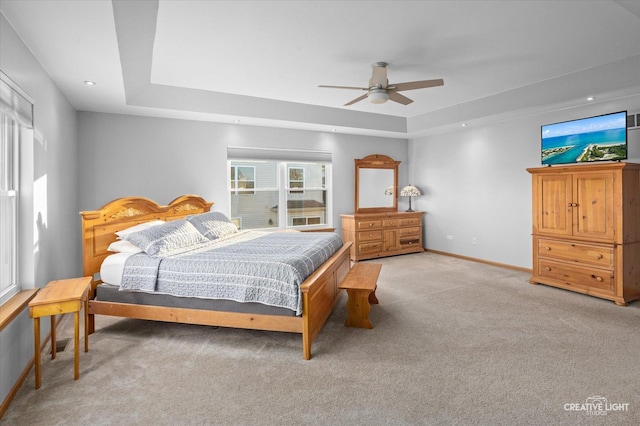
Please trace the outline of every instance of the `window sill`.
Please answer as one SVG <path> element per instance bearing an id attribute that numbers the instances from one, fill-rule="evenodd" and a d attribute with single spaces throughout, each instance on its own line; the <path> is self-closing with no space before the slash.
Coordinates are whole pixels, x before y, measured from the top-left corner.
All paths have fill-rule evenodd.
<path id="1" fill-rule="evenodd" d="M 308 228 L 306 229 L 300 229 L 301 232 L 335 232 L 335 228 Z"/>
<path id="2" fill-rule="evenodd" d="M 38 288 L 20 291 L 0 307 L 0 331 L 1 331 L 26 308 L 28 304 L 35 296 L 39 289 Z"/>

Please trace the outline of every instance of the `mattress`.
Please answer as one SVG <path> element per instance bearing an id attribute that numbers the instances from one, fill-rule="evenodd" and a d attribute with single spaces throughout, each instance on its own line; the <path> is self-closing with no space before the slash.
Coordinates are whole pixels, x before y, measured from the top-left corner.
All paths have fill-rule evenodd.
<path id="1" fill-rule="evenodd" d="M 273 315 L 286 316 L 296 316 L 295 310 L 291 310 L 286 308 L 276 307 L 253 302 L 247 302 L 243 303 L 221 299 L 209 299 L 186 297 L 181 297 L 162 294 L 128 291 L 120 291 L 118 286 L 107 284 L 99 284 L 96 290 L 96 300 L 100 301 L 143 305 L 173 307 L 191 309 L 196 309 L 240 313 Z"/>
<path id="2" fill-rule="evenodd" d="M 132 291 L 120 291 L 119 287 L 121 283 L 123 271 L 126 261 L 134 253 L 116 253 L 107 257 L 101 265 L 100 276 L 103 282 L 96 289 L 96 300 L 108 302 L 171 307 L 240 313 L 260 314 L 286 316 L 296 316 L 295 310 L 271 306 L 253 302 L 243 303 L 220 299 L 207 299 L 191 297 L 183 297 Z"/>

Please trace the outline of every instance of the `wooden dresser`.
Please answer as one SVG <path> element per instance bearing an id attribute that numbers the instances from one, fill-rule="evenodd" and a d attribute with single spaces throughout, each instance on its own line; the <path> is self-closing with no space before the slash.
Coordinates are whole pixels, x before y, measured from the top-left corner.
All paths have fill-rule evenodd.
<path id="1" fill-rule="evenodd" d="M 342 214 L 342 237 L 344 242 L 349 241 L 353 242 L 351 249 L 351 260 L 355 261 L 424 251 L 422 240 L 423 231 L 422 224 L 422 217 L 425 212 L 387 212 L 383 213 Z"/>
<path id="2" fill-rule="evenodd" d="M 530 281 L 553 286 L 611 300 L 620 306 L 640 298 L 640 164 L 619 162 L 526 169 L 532 174 L 533 198 L 533 274 Z"/>

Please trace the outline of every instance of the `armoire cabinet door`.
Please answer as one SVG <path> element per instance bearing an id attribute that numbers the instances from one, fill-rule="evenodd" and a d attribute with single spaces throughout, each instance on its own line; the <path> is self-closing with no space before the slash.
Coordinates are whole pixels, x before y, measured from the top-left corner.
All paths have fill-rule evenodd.
<path id="1" fill-rule="evenodd" d="M 571 235 L 572 231 L 572 180 L 570 175 L 552 175 L 538 175 L 536 179 L 537 191 L 534 192 L 536 199 L 534 200 L 536 217 L 535 219 L 537 228 L 533 233 L 563 235 Z"/>
<path id="2" fill-rule="evenodd" d="M 614 240 L 615 236 L 614 203 L 614 173 L 600 172 L 598 173 L 583 173 L 574 175 L 574 188 L 573 235 L 606 240 Z"/>

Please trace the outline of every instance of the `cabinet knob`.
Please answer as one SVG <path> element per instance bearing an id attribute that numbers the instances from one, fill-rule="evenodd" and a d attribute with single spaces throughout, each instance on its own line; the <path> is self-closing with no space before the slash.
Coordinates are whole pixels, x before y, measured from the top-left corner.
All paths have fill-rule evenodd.
<path id="1" fill-rule="evenodd" d="M 603 257 L 603 255 L 602 254 L 598 254 L 597 257 L 597 259 L 602 259 Z"/>
<path id="2" fill-rule="evenodd" d="M 373 225 L 373 223 L 369 223 L 369 226 L 372 227 Z"/>
<path id="3" fill-rule="evenodd" d="M 603 278 L 599 276 L 595 276 L 596 281 L 601 282 L 603 281 Z"/>
<path id="4" fill-rule="evenodd" d="M 551 247 L 548 246 L 544 248 L 547 250 L 548 251 L 552 250 L 551 249 Z"/>
<path id="5" fill-rule="evenodd" d="M 551 268 L 547 266 L 546 268 L 545 266 L 545 270 L 547 271 L 551 271 Z"/>

